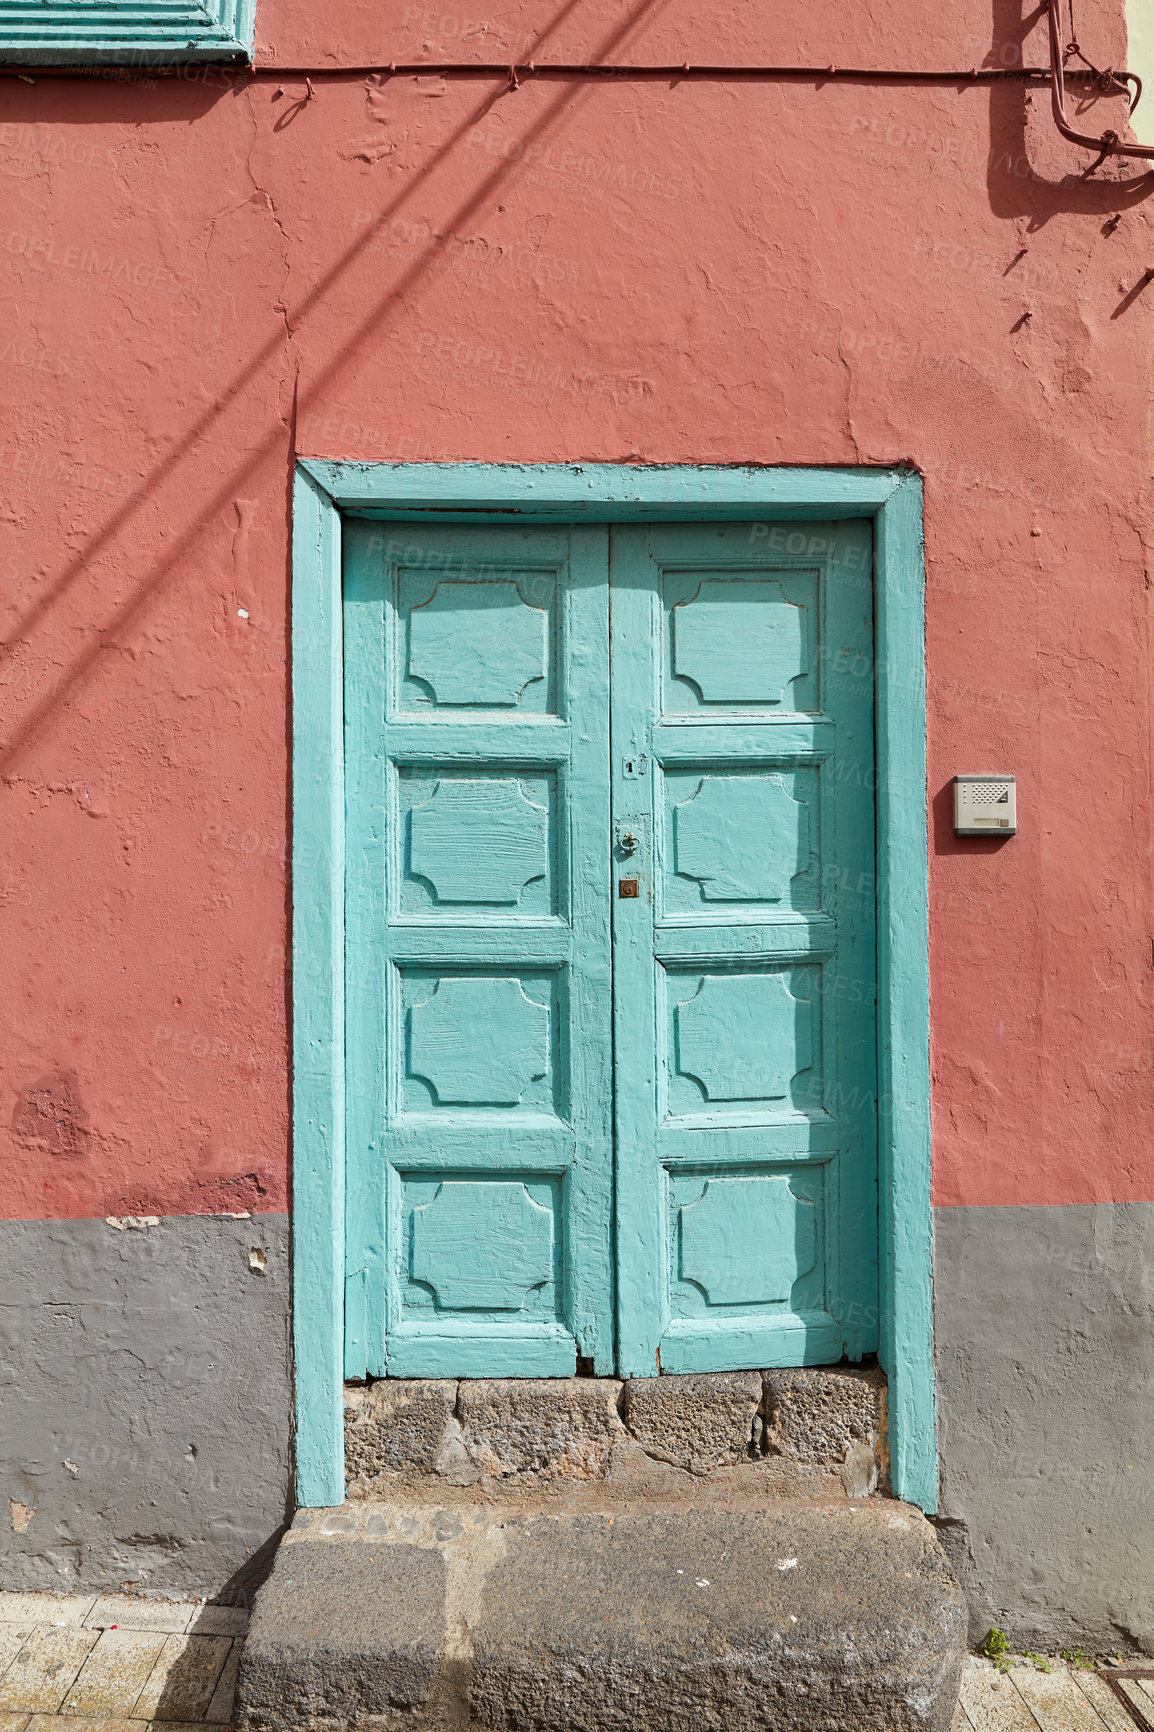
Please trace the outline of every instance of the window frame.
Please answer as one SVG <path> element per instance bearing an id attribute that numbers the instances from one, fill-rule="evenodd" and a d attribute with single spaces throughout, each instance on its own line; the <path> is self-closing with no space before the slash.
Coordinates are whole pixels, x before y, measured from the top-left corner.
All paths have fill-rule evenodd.
<path id="1" fill-rule="evenodd" d="M 256 0 L 149 0 L 150 9 L 111 0 L 57 0 L 45 6 L 34 0 L 0 0 L 0 65 L 132 67 L 142 72 L 177 65 L 212 62 L 243 66 L 251 63 Z"/>

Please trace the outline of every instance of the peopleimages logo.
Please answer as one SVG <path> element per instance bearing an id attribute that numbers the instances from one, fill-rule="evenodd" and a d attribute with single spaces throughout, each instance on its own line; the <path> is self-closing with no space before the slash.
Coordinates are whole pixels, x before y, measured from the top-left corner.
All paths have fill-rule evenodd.
<path id="1" fill-rule="evenodd" d="M 604 161 L 567 150 L 557 150 L 551 145 L 509 137 L 498 128 L 476 128 L 468 135 L 468 147 L 522 168 L 541 178 L 541 184 L 549 184 L 547 177 L 552 176 L 584 190 L 630 193 L 676 201 L 687 196 L 682 182 L 645 167 Z"/>
<path id="2" fill-rule="evenodd" d="M 0 254 L 6 253 L 13 259 L 22 258 L 38 270 L 56 270 L 84 281 L 86 286 L 105 292 L 116 285 L 145 288 L 176 296 L 193 292 L 196 286 L 196 276 L 176 272 L 154 262 L 142 262 L 89 248 L 59 245 L 55 237 L 46 239 L 21 232 L 0 230 Z"/>
<path id="3" fill-rule="evenodd" d="M 416 345 L 418 359 L 423 368 L 438 367 L 474 382 L 482 380 L 501 390 L 534 394 L 541 403 L 551 402 L 556 391 L 567 392 L 575 397 L 604 397 L 616 403 L 639 399 L 652 394 L 651 384 L 642 378 L 599 375 L 567 368 L 559 363 L 470 341 L 450 333 L 421 332 Z"/>
<path id="4" fill-rule="evenodd" d="M 42 484 L 61 489 L 69 487 L 120 497 L 129 495 L 136 484 L 136 478 L 109 470 L 103 464 L 83 458 L 62 457 L 56 452 L 39 451 L 23 446 L 0 447 L 0 474 L 21 485 Z"/>
<path id="5" fill-rule="evenodd" d="M 47 349 L 33 341 L 10 341 L 0 347 L 0 366 L 19 366 L 61 377 L 78 377 L 83 370 L 83 360 L 79 357 Z"/>
<path id="6" fill-rule="evenodd" d="M 76 166 L 117 167 L 117 156 L 115 151 L 91 140 L 74 137 L 32 124 L 0 122 L 0 151 L 17 151 L 45 162 L 58 161 Z"/>
<path id="7" fill-rule="evenodd" d="M 461 236 L 452 231 L 436 231 L 426 222 L 383 217 L 374 219 L 371 211 L 357 211 L 355 219 L 358 225 L 369 224 L 370 250 L 396 257 L 423 255 L 429 263 L 440 263 L 472 275 L 504 270 L 517 274 L 534 276 L 543 281 L 564 281 L 576 287 L 580 281 L 580 263 L 525 246 L 509 247 L 494 243 L 482 236 Z"/>

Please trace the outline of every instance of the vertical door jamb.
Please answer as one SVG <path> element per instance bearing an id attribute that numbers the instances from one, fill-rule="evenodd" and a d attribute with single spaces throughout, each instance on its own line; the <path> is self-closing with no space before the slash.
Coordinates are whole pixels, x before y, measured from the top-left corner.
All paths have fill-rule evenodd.
<path id="1" fill-rule="evenodd" d="M 298 468 L 294 491 L 292 622 L 292 981 L 293 985 L 292 1154 L 293 1316 L 295 1367 L 297 1500 L 303 1505 L 324 1507 L 344 1501 L 343 1417 L 344 1251 L 344 810 L 343 683 L 340 516 L 328 494 Z"/>

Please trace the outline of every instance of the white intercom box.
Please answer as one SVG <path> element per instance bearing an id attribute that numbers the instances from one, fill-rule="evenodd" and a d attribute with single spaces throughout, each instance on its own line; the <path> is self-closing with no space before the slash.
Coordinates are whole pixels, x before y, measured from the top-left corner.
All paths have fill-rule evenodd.
<path id="1" fill-rule="evenodd" d="M 985 835 L 1008 836 L 1016 833 L 1016 787 L 1014 775 L 1001 774 L 961 774 L 954 777 L 954 830 L 957 835 Z"/>

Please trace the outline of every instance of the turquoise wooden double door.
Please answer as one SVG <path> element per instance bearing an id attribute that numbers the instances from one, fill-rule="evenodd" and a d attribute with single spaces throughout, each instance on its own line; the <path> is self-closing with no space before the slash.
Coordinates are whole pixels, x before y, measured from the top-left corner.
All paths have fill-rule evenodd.
<path id="1" fill-rule="evenodd" d="M 830 1362 L 877 1347 L 876 971 L 871 541 L 867 522 L 534 527 L 360 522 L 345 525 L 345 648 L 347 827 L 347 1375 L 639 1375 Z"/>

